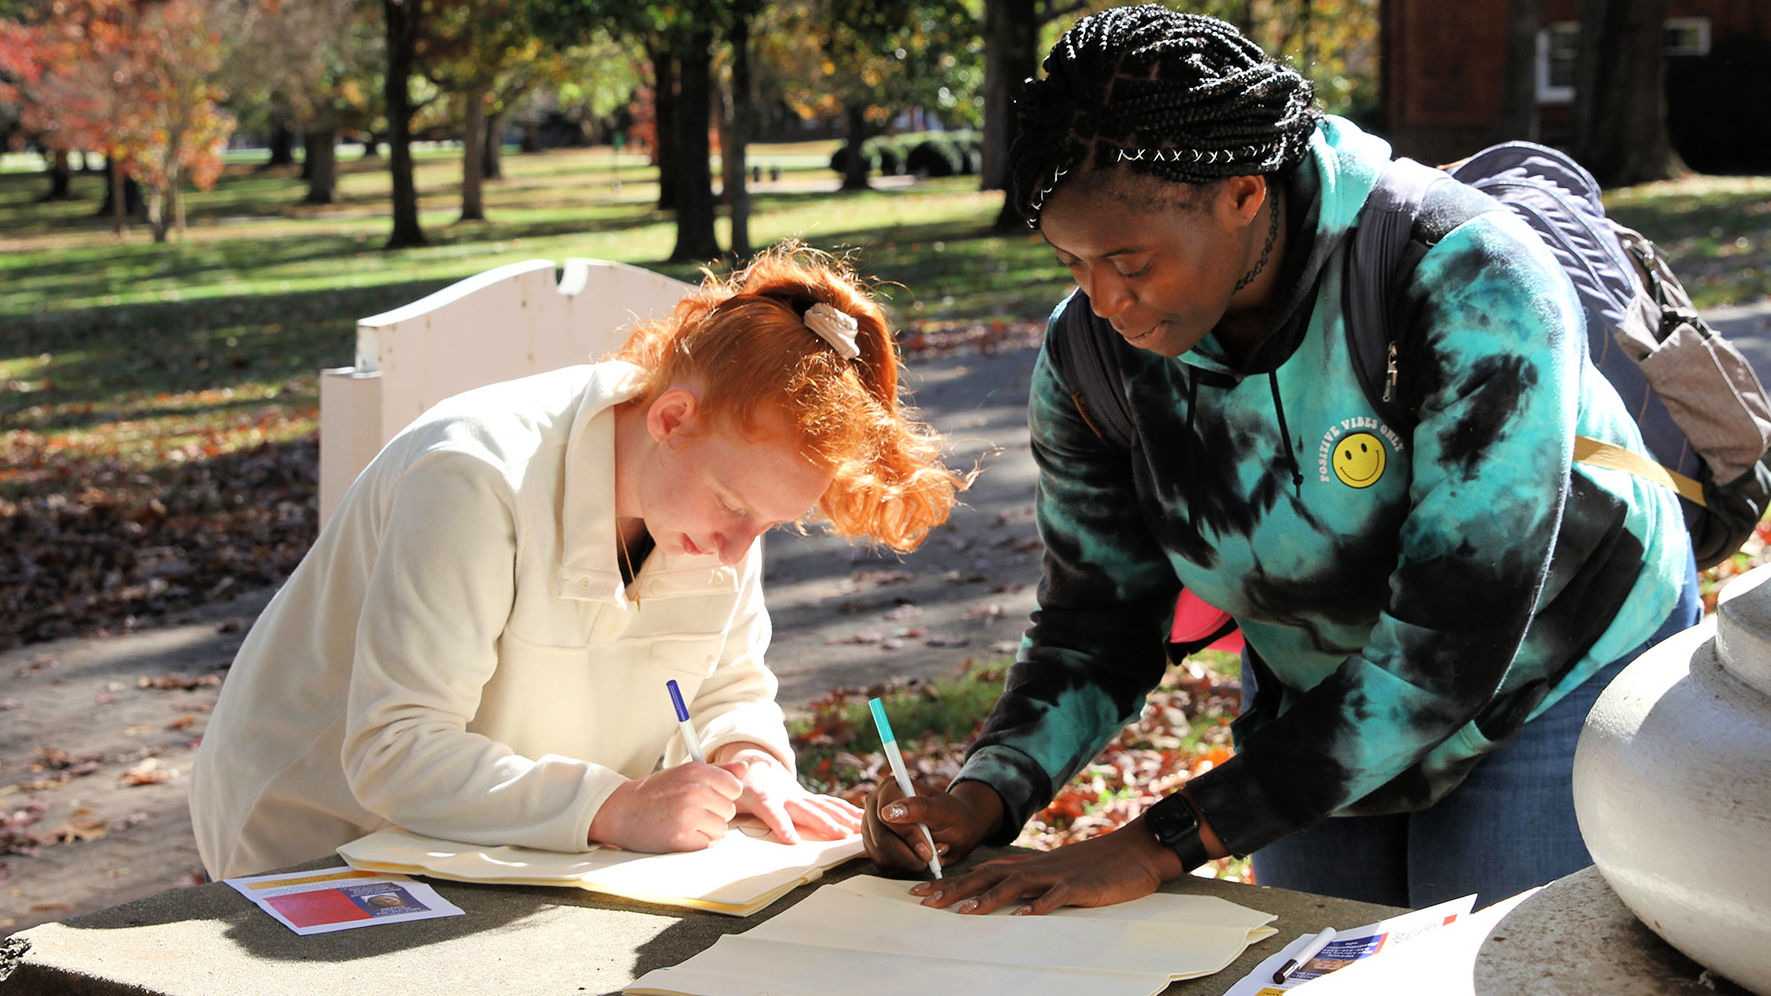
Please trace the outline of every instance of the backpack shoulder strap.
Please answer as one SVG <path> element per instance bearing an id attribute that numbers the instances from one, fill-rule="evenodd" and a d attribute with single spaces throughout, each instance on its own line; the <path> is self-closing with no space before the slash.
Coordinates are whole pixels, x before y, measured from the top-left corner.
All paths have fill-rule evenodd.
<path id="1" fill-rule="evenodd" d="M 1048 354 L 1071 388 L 1071 399 L 1083 419 L 1097 435 L 1121 449 L 1130 450 L 1134 436 L 1132 416 L 1123 390 L 1123 375 L 1114 346 L 1119 337 L 1107 322 L 1094 314 L 1087 296 L 1077 288 L 1062 306 L 1054 330 L 1047 343 Z"/>
<path id="2" fill-rule="evenodd" d="M 1403 340 L 1410 328 L 1405 289 L 1414 269 L 1429 248 L 1463 222 L 1485 211 L 1502 208 L 1495 200 L 1455 181 L 1443 171 L 1403 157 L 1387 165 L 1363 206 L 1350 237 L 1344 279 L 1344 321 L 1355 371 L 1366 397 L 1383 418 L 1397 428 L 1411 428 L 1418 421 L 1413 404 L 1399 384 L 1398 358 L 1409 349 Z"/>

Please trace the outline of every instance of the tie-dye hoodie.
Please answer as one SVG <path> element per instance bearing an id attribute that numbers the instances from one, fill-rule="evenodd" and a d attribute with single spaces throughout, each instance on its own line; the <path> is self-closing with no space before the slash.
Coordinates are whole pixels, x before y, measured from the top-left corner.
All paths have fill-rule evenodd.
<path id="1" fill-rule="evenodd" d="M 1165 671 L 1164 638 L 1182 586 L 1236 616 L 1252 653 L 1258 695 L 1236 725 L 1237 756 L 1189 783 L 1190 794 L 1230 850 L 1244 854 L 1331 815 L 1423 809 L 1457 784 L 1475 762 L 1601 666 L 1640 645 L 1672 611 L 1690 545 L 1672 493 L 1625 473 L 1570 465 L 1576 433 L 1643 449 L 1634 422 L 1586 356 L 1583 319 L 1573 286 L 1526 224 L 1503 208 L 1465 221 L 1427 252 L 1403 292 L 1413 351 L 1404 374 L 1420 420 L 1415 428 L 1387 425 L 1368 401 L 1349 360 L 1342 308 L 1347 233 L 1390 154 L 1387 143 L 1329 116 L 1285 189 L 1291 220 L 1280 286 L 1291 288 L 1264 338 L 1237 363 L 1210 337 L 1174 360 L 1115 341 L 1137 434 L 1130 453 L 1101 439 L 1078 414 L 1069 385 L 1043 354 L 1031 383 L 1030 427 L 1041 474 L 1036 510 L 1046 552 L 1038 607 L 998 703 L 959 776 L 990 784 L 1006 801 L 1005 841 L 1130 720 Z"/>

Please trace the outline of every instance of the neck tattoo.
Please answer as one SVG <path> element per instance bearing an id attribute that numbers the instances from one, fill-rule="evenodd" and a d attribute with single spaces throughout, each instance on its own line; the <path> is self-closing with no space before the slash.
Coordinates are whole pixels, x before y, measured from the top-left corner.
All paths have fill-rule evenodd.
<path id="1" fill-rule="evenodd" d="M 1233 289 L 1233 294 L 1239 292 L 1254 280 L 1267 266 L 1279 228 L 1279 203 L 1276 189 L 1269 184 L 1270 197 L 1269 208 L 1270 217 L 1269 226 L 1259 258 L 1252 268 L 1237 281 Z"/>

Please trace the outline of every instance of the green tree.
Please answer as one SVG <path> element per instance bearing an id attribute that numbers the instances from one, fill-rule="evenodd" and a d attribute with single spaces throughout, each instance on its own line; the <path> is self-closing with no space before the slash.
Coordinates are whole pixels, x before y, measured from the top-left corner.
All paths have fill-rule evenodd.
<path id="1" fill-rule="evenodd" d="M 978 119 L 977 93 L 982 83 L 982 47 L 976 14 L 958 0 L 789 0 L 773 6 L 766 61 L 782 67 L 782 87 L 789 102 L 804 116 L 841 116 L 845 123 L 846 149 L 843 189 L 865 189 L 869 184 L 861 144 L 885 127 L 895 113 L 911 107 L 934 107 L 951 123 L 973 123 Z M 820 39 L 817 49 L 803 42 L 807 38 Z"/>
<path id="2" fill-rule="evenodd" d="M 496 122 L 491 119 L 495 102 L 508 103 L 542 75 L 535 63 L 543 56 L 532 17 L 540 0 L 433 0 L 424 27 L 422 71 L 433 84 L 460 99 L 463 142 L 462 220 L 485 220 L 483 186 L 487 171 L 488 146 L 496 141 Z"/>
<path id="3" fill-rule="evenodd" d="M 378 21 L 379 9 L 361 0 L 305 0 L 301 4 L 268 0 L 231 0 L 224 10 L 230 35 L 238 39 L 221 71 L 237 114 L 256 116 L 277 142 L 280 131 L 290 133 L 285 142 L 292 147 L 294 134 L 299 133 L 304 148 L 303 175 L 307 182 L 304 204 L 332 204 L 336 196 L 338 138 L 345 129 L 368 130 L 380 112 L 381 75 L 385 67 L 385 35 Z"/>
<path id="4" fill-rule="evenodd" d="M 748 8 L 748 0 L 680 0 L 676 2 L 631 3 L 618 0 L 558 0 L 537 22 L 540 33 L 557 45 L 581 44 L 599 30 L 642 43 L 652 70 L 661 209 L 674 211 L 677 237 L 670 259 L 676 261 L 709 260 L 722 254 L 717 240 L 708 133 L 713 121 L 712 94 L 715 45 L 724 39 L 736 14 Z"/>

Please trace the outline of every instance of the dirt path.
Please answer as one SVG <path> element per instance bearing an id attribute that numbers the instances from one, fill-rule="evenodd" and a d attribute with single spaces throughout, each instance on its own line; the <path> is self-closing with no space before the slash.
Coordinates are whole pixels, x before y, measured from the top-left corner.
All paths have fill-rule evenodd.
<path id="1" fill-rule="evenodd" d="M 203 880 L 185 809 L 189 767 L 227 665 L 271 592 L 257 591 L 183 615 L 153 629 L 114 636 L 39 644 L 0 654 L 0 855 L 9 841 L 40 838 L 35 854 L 0 856 L 0 935 Z M 1026 441 L 1024 401 L 1035 352 L 1022 336 L 1018 345 L 913 359 L 909 381 L 929 421 L 950 436 L 956 465 L 985 467 L 963 508 L 916 553 L 901 558 L 858 549 L 830 536 L 771 535 L 765 576 L 776 635 L 769 659 L 782 679 L 781 699 L 791 709 L 798 709 L 832 689 L 956 673 L 968 659 L 994 660 L 1011 654 L 1032 606 L 1039 558 L 1032 516 L 1033 468 Z"/>

